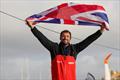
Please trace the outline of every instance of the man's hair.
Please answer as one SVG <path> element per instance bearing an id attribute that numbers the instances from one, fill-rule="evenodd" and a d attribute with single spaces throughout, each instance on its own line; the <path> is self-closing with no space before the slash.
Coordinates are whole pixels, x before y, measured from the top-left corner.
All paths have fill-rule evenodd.
<path id="1" fill-rule="evenodd" d="M 69 33 L 70 35 L 70 39 L 71 37 L 71 32 L 68 30 L 64 30 L 60 33 L 60 37 L 61 37 L 63 33 Z"/>

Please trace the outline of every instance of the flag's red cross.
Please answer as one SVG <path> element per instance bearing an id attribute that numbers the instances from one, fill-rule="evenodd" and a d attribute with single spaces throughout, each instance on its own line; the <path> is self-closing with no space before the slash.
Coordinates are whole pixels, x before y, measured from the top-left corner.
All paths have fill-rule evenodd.
<path id="1" fill-rule="evenodd" d="M 46 17 L 49 17 L 63 19 L 64 20 L 64 24 L 74 24 L 74 22 L 75 21 L 71 20 L 71 16 L 77 14 L 78 12 L 74 9 L 71 7 L 65 6 L 67 7 L 60 7 L 59 5 L 58 9 L 46 15 Z"/>

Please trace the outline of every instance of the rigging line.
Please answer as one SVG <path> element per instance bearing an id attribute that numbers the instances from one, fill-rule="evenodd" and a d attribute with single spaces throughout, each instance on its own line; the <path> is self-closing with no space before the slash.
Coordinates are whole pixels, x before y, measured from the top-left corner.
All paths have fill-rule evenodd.
<path id="1" fill-rule="evenodd" d="M 26 21 L 22 19 L 12 15 L 7 13 L 0 10 L 0 12 L 9 16 L 17 19 L 21 21 Z"/>
<path id="2" fill-rule="evenodd" d="M 104 45 L 103 44 L 93 43 L 94 44 L 98 46 L 100 46 L 112 49 L 120 51 L 120 49 L 119 48 L 115 48 Z"/>
<path id="3" fill-rule="evenodd" d="M 12 15 L 2 11 L 0 11 L 0 12 L 9 16 L 17 19 L 25 22 L 26 21 L 22 19 Z M 49 29 L 38 25 L 35 26 L 37 26 L 47 30 L 55 33 L 60 34 L 60 33 L 54 30 Z M 78 40 L 81 40 L 75 37 L 71 37 Z"/>
<path id="4" fill-rule="evenodd" d="M 35 26 L 42 27 L 44 29 L 49 30 L 47 31 L 51 31 L 55 33 L 60 34 L 59 32 L 46 28 L 38 25 Z M 73 39 L 80 40 L 79 38 L 73 37 L 72 36 Z"/>
<path id="5" fill-rule="evenodd" d="M 18 20 L 23 21 L 25 22 L 26 21 L 22 19 L 12 15 L 7 13 L 0 10 L 0 13 L 2 13 L 9 16 Z M 96 43 L 92 43 L 95 45 L 108 48 L 120 51 L 120 49 L 111 47 L 104 45 Z M 35 25 L 39 27 L 47 30 L 55 33 L 60 34 L 60 33 L 54 30 L 49 29 L 38 25 Z M 80 40 L 79 38 L 73 37 L 72 36 L 73 39 Z"/>

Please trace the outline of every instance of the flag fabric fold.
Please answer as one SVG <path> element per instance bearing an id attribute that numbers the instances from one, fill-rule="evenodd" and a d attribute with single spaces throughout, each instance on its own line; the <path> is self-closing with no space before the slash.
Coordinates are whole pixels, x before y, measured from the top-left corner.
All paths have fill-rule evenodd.
<path id="1" fill-rule="evenodd" d="M 109 23 L 106 11 L 105 10 L 103 7 L 104 6 L 96 5 L 80 4 L 68 3 L 64 3 L 62 4 L 57 6 L 53 8 L 51 8 L 47 10 L 37 14 L 35 14 L 25 19 L 28 21 L 33 21 L 34 26 L 35 25 L 41 22 L 45 23 L 49 23 L 64 24 L 79 25 L 88 25 L 97 26 L 106 25 L 104 26 L 106 30 L 109 30 Z"/>

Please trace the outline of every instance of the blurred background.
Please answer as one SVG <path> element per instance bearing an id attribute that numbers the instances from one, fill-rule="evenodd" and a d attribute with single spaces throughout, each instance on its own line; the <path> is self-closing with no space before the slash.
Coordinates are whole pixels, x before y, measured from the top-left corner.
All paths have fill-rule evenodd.
<path id="1" fill-rule="evenodd" d="M 100 80 L 104 78 L 104 64 L 103 62 L 104 58 L 107 54 L 108 53 L 112 53 L 109 64 L 111 70 L 116 72 L 120 72 L 120 22 L 120 1 L 118 0 L 89 0 L 72 0 L 74 1 L 66 0 L 58 0 L 60 1 L 54 0 L 4 0 L 0 0 L 0 10 L 20 18 L 24 20 L 29 16 L 30 16 L 34 14 L 39 13 L 53 7 L 65 2 L 73 2 L 81 4 L 96 4 L 104 6 L 105 9 L 108 14 L 110 25 L 110 31 L 105 31 L 102 36 L 98 39 L 92 44 L 80 53 L 79 54 L 76 61 L 77 63 L 77 80 L 84 80 L 86 77 L 88 72 L 92 73 L 97 80 Z M 6 15 L 2 13 L 0 13 L 0 80 L 51 80 L 51 73 L 50 66 L 51 61 L 49 51 L 43 47 L 39 41 L 34 37 L 29 28 L 24 22 L 16 19 L 12 17 Z M 88 36 L 95 32 L 100 28 L 98 27 L 97 27 L 70 25 L 48 24 L 40 23 L 39 25 L 48 29 L 54 30 L 58 32 L 60 32 L 65 29 L 67 29 L 71 31 L 73 36 L 80 39 L 81 40 L 72 39 L 72 44 L 79 42 L 83 40 Z M 40 27 L 37 27 L 46 37 L 55 42 L 59 42 L 59 34 L 49 31 Z"/>

